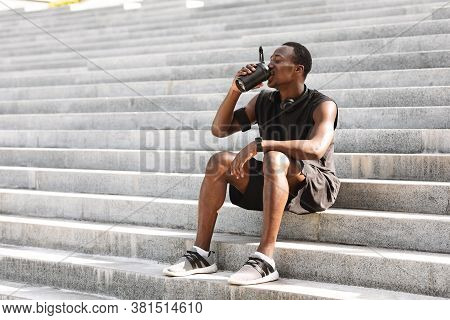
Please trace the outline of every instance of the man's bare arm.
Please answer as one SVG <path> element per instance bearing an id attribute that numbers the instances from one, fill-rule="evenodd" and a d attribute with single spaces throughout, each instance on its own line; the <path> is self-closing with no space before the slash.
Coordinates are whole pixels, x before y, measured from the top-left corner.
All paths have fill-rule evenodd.
<path id="1" fill-rule="evenodd" d="M 230 90 L 230 91 L 218 110 L 214 120 L 212 126 L 211 130 L 213 135 L 217 137 L 225 137 L 230 135 L 241 130 L 241 127 L 237 120 L 233 116 L 234 112 L 234 108 L 239 97 L 239 96 L 236 97 L 234 93 Z M 249 119 L 250 123 L 254 123 L 256 118 L 255 114 L 255 110 L 257 95 L 253 97 L 245 107 L 245 112 Z"/>
<path id="2" fill-rule="evenodd" d="M 337 107 L 335 103 L 331 101 L 325 101 L 318 106 L 313 113 L 314 125 L 310 134 L 310 140 L 293 140 L 285 141 L 263 140 L 262 145 L 264 152 L 269 151 L 279 151 L 294 159 L 311 160 L 317 160 L 323 157 L 334 137 L 334 123 L 337 112 Z"/>
<path id="3" fill-rule="evenodd" d="M 241 94 L 235 83 L 235 79 L 239 76 L 243 75 L 250 74 L 255 70 L 254 64 L 242 68 L 236 75 L 234 79 L 231 87 L 227 95 L 220 106 L 213 121 L 211 129 L 212 134 L 217 137 L 226 137 L 240 130 L 241 128 L 237 120 L 233 116 L 236 104 Z M 254 96 L 245 107 L 245 112 L 251 124 L 254 123 L 256 119 L 255 114 L 255 109 L 257 96 Z M 258 87 L 262 86 L 261 83 Z"/>

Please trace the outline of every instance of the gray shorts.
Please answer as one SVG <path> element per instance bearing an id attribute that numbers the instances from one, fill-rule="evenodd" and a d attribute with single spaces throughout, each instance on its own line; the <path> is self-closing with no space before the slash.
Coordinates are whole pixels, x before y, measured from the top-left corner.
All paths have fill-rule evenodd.
<path id="1" fill-rule="evenodd" d="M 325 172 L 310 164 L 301 160 L 297 160 L 302 173 L 307 178 L 299 184 L 299 190 L 297 194 L 289 194 L 288 200 L 285 207 L 285 210 L 300 214 L 318 212 L 326 210 L 334 204 L 340 185 L 339 179 L 332 172 Z M 249 182 L 246 191 L 242 193 L 230 183 L 229 190 L 230 201 L 234 204 L 240 207 L 248 210 L 263 211 L 263 189 L 264 185 L 263 166 L 263 162 L 252 158 L 249 161 L 249 169 L 250 173 Z"/>

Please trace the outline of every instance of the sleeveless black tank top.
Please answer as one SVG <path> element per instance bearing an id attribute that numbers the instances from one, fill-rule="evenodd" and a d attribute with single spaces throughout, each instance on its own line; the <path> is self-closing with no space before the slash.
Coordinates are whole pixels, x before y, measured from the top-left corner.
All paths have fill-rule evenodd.
<path id="1" fill-rule="evenodd" d="M 257 99 L 255 111 L 256 119 L 261 137 L 266 140 L 275 140 L 279 141 L 294 140 L 308 140 L 311 131 L 314 125 L 313 114 L 316 107 L 323 101 L 335 101 L 316 90 L 308 89 L 305 84 L 305 89 L 302 95 L 296 99 L 294 103 L 282 110 L 280 106 L 281 102 L 279 91 L 262 90 Z M 334 160 L 334 137 L 332 142 L 322 158 L 318 160 L 301 160 L 316 167 L 325 173 L 325 171 L 336 176 Z M 334 123 L 334 129 L 336 129 L 338 120 L 338 113 Z"/>

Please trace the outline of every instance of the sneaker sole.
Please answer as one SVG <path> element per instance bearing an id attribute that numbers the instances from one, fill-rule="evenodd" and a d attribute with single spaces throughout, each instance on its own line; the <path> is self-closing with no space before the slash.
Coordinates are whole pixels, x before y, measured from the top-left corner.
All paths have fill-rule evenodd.
<path id="1" fill-rule="evenodd" d="M 182 277 L 191 275 L 196 274 L 204 274 L 213 273 L 217 272 L 218 269 L 216 263 L 212 265 L 207 267 L 189 270 L 190 271 L 169 271 L 169 267 L 168 267 L 163 270 L 163 274 L 168 276 L 177 277 Z"/>
<path id="2" fill-rule="evenodd" d="M 228 281 L 229 284 L 238 285 L 252 285 L 264 283 L 278 280 L 279 279 L 279 275 L 278 271 L 275 271 L 275 272 L 265 277 L 252 280 L 243 281 L 233 280 L 230 278 Z"/>

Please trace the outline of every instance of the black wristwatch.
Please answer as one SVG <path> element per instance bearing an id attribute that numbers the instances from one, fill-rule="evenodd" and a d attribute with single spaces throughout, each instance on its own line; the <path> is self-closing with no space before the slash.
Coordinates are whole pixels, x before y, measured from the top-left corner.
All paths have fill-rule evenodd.
<path id="1" fill-rule="evenodd" d="M 262 144 L 262 140 L 264 140 L 260 137 L 256 137 L 255 140 L 257 148 L 257 152 L 263 152 Z"/>

